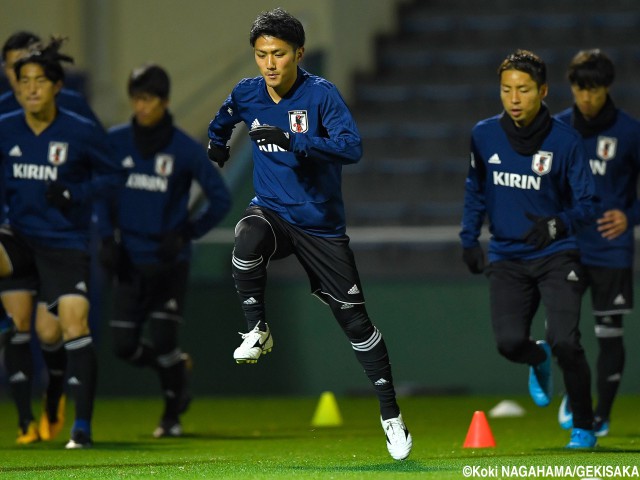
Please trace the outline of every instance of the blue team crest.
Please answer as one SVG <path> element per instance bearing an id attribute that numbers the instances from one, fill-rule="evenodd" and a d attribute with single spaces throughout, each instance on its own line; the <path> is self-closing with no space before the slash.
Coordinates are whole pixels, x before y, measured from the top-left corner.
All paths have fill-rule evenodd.
<path id="1" fill-rule="evenodd" d="M 596 152 L 598 157 L 603 160 L 607 161 L 613 159 L 615 156 L 617 148 L 617 138 L 603 136 L 599 136 L 597 140 L 597 148 Z"/>
<path id="2" fill-rule="evenodd" d="M 49 142 L 48 161 L 55 166 L 59 166 L 65 162 L 67 158 L 68 144 L 64 142 L 57 142 L 53 141 Z"/>
<path id="3" fill-rule="evenodd" d="M 288 112 L 289 116 L 290 126 L 291 131 L 295 133 L 304 133 L 308 131 L 308 125 L 307 110 L 295 110 Z"/>
<path id="4" fill-rule="evenodd" d="M 160 176 L 167 177 L 171 175 L 173 171 L 174 158 L 172 155 L 164 154 L 158 154 L 155 158 L 155 173 Z"/>
<path id="5" fill-rule="evenodd" d="M 547 174 L 551 169 L 553 154 L 553 152 L 539 151 L 533 156 L 532 165 L 532 170 L 537 174 L 541 176 Z"/>

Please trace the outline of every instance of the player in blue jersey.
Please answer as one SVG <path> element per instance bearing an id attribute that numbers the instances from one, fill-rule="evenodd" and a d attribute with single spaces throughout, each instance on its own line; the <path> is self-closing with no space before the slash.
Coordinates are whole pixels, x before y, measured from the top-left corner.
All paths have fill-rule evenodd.
<path id="1" fill-rule="evenodd" d="M 235 243 L 232 258 L 232 273 L 249 331 L 242 335 L 243 341 L 233 354 L 237 363 L 254 363 L 273 348 L 273 340 L 265 315 L 265 293 L 268 263 L 294 254 L 308 274 L 312 292 L 327 304 L 348 338 L 379 399 L 382 425 L 386 435 L 388 451 L 394 459 L 402 460 L 410 454 L 412 439 L 404 423 L 396 398 L 387 348 L 380 332 L 372 323 L 365 308 L 363 291 L 346 230 L 341 185 L 341 166 L 357 163 L 362 155 L 361 138 L 350 112 L 335 86 L 323 78 L 311 74 L 299 67 L 304 51 L 305 34 L 301 22 L 282 9 L 275 9 L 258 15 L 250 30 L 250 41 L 261 76 L 240 80 L 209 125 L 209 157 L 221 166 L 229 157 L 227 143 L 236 124 L 244 122 L 249 129 L 253 147 L 255 196 L 235 229 Z"/>
<path id="2" fill-rule="evenodd" d="M 115 277 L 114 310 L 111 325 L 114 351 L 118 357 L 136 366 L 153 368 L 159 376 L 165 404 L 161 419 L 153 434 L 156 438 L 183 435 L 179 416 L 187 409 L 190 399 L 187 389 L 187 373 L 191 359 L 181 351 L 178 340 L 179 327 L 183 320 L 192 240 L 200 238 L 224 218 L 231 206 L 230 195 L 221 176 L 208 159 L 204 147 L 175 126 L 169 110 L 170 79 L 165 70 L 158 65 L 144 65 L 131 73 L 128 83 L 128 92 L 133 112 L 132 122 L 111 128 L 109 136 L 118 158 L 128 170 L 128 180 L 118 193 L 113 206 L 98 214 L 103 237 L 102 261 Z M 206 206 L 190 217 L 188 208 L 191 186 L 194 181 L 199 184 L 207 200 Z M 148 324 L 149 341 L 142 339 L 144 324 Z"/>
<path id="3" fill-rule="evenodd" d="M 633 306 L 633 282 L 634 226 L 640 224 L 640 205 L 637 194 L 638 177 L 640 170 L 640 123 L 616 107 L 609 94 L 615 75 L 615 66 L 606 54 L 597 49 L 578 51 L 569 65 L 568 76 L 574 100 L 573 106 L 558 114 L 559 119 L 573 126 L 580 134 L 587 153 L 598 196 L 601 202 L 596 221 L 578 234 L 578 242 L 582 262 L 585 266 L 595 320 L 595 333 L 599 347 L 597 362 L 597 400 L 594 429 L 597 436 L 608 435 L 612 407 L 617 393 L 625 363 L 625 353 L 623 341 L 623 315 L 630 313 Z M 563 428 L 570 428 L 573 422 L 566 396 L 560 408 L 559 419 Z"/>
<path id="4" fill-rule="evenodd" d="M 88 322 L 89 303 L 88 298 L 88 245 L 93 199 L 109 195 L 125 180 L 124 172 L 114 159 L 103 129 L 90 120 L 58 107 L 55 100 L 65 78 L 61 63 L 72 59 L 58 51 L 63 40 L 53 39 L 48 45 L 33 45 L 27 55 L 20 58 L 14 66 L 23 109 L 0 117 L 0 158 L 3 168 L 8 225 L 0 229 L 0 277 L 8 277 L 32 286 L 38 293 L 36 328 L 40 341 L 48 346 L 63 341 L 67 359 L 66 372 L 75 403 L 76 415 L 67 449 L 84 448 L 91 445 L 91 424 L 96 383 L 96 357 Z M 6 365 L 12 379 L 30 377 L 29 362 L 21 356 L 15 364 Z M 36 429 L 31 411 L 18 402 L 20 427 L 22 431 Z"/>
<path id="5" fill-rule="evenodd" d="M 39 440 L 52 440 L 64 426 L 65 401 L 64 388 L 64 375 L 66 360 L 62 341 L 52 345 L 42 344 L 41 349 L 48 373 L 48 379 L 44 401 L 44 406 L 37 430 L 27 428 L 26 432 L 19 433 L 17 441 L 21 445 Z M 23 284 L 22 280 L 12 278 L 0 281 L 0 296 L 3 306 L 9 314 L 0 323 L 0 332 L 11 329 L 11 324 L 17 325 L 18 335 L 7 336 L 11 342 L 5 352 L 5 357 L 15 357 L 23 360 L 6 359 L 13 365 L 27 361 L 31 338 L 31 322 L 34 309 L 35 285 Z M 27 54 L 30 46 L 38 44 L 41 38 L 28 31 L 17 31 L 5 41 L 2 50 L 2 58 L 3 70 L 11 88 L 9 91 L 0 94 L 0 114 L 22 109 L 17 99 L 19 94 L 18 82 L 13 68 L 19 58 Z M 82 95 L 77 92 L 63 88 L 56 94 L 56 103 L 58 107 L 70 110 L 99 124 L 98 120 Z M 14 398 L 20 404 L 23 411 L 30 411 L 31 391 L 31 382 L 24 376 L 17 376 L 15 382 L 11 382 Z M 91 301 L 98 299 L 96 295 L 92 295 Z"/>
<path id="6" fill-rule="evenodd" d="M 590 387 L 590 371 L 580 340 L 579 325 L 581 301 L 586 281 L 577 250 L 576 232 L 594 219 L 594 187 L 580 138 L 570 127 L 552 118 L 543 100 L 548 92 L 545 63 L 532 52 L 519 50 L 506 57 L 499 67 L 500 93 L 504 113 L 480 122 L 473 128 L 471 139 L 471 162 L 466 182 L 461 237 L 464 261 L 472 273 L 485 273 L 489 278 L 492 326 L 499 352 L 510 361 L 530 365 L 529 391 L 538 406 L 547 406 L 551 399 L 551 355 L 555 356 L 562 371 L 574 414 L 574 424 L 568 448 L 595 447 Z M 546 310 L 546 341 L 533 342 L 530 338 L 531 323 L 541 301 Z M 490 238 L 487 267 L 479 239 L 485 216 L 489 221 Z"/>
<path id="7" fill-rule="evenodd" d="M 41 40 L 38 36 L 31 32 L 25 31 L 18 31 L 11 35 L 5 42 L 2 49 L 2 62 L 3 70 L 11 89 L 0 94 L 0 114 L 7 113 L 21 108 L 18 98 L 19 91 L 14 66 L 17 60 L 28 52 L 29 46 L 39 43 Z M 72 111 L 92 120 L 97 124 L 100 123 L 95 114 L 88 104 L 85 98 L 78 92 L 63 87 L 57 95 L 56 101 L 58 106 Z"/>

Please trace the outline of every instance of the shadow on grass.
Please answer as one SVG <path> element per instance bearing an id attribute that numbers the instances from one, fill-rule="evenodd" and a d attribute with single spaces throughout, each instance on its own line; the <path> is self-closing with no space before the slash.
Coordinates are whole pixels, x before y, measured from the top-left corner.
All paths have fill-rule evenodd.
<path id="1" fill-rule="evenodd" d="M 0 467 L 0 473 L 17 472 L 37 472 L 74 471 L 86 470 L 84 469 L 98 470 L 120 468 L 137 468 L 162 467 L 185 466 L 185 461 L 176 461 L 172 462 L 158 462 L 120 463 L 97 464 L 93 463 L 89 464 L 69 465 L 35 466 L 11 467 Z M 212 460 L 204 460 L 200 461 L 188 461 L 189 465 L 202 465 L 211 464 Z"/>
<path id="2" fill-rule="evenodd" d="M 422 472 L 420 473 L 458 470 L 457 466 L 446 467 L 442 466 L 426 465 L 421 462 L 412 460 L 404 460 L 406 461 L 373 464 L 322 466 L 315 465 L 305 466 L 298 465 L 288 466 L 283 466 L 281 469 L 301 472 L 306 471 L 313 471 L 330 473 L 347 472 L 403 472 L 407 473 L 414 472 Z"/>

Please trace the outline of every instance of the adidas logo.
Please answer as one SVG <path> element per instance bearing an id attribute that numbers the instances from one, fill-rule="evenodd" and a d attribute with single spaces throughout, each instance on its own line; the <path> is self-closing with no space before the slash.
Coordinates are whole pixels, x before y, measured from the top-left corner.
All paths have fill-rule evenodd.
<path id="1" fill-rule="evenodd" d="M 82 291 L 86 293 L 88 290 L 86 283 L 83 280 L 75 285 L 75 289 Z"/>
<path id="2" fill-rule="evenodd" d="M 233 116 L 233 109 L 230 107 L 228 107 L 227 112 L 230 115 L 228 116 Z"/>
<path id="3" fill-rule="evenodd" d="M 12 383 L 17 383 L 21 382 L 28 381 L 28 377 L 21 371 L 16 372 L 16 373 L 9 377 L 9 382 Z"/>
<path id="4" fill-rule="evenodd" d="M 258 303 L 256 299 L 254 297 L 250 297 L 250 298 L 244 301 L 243 300 L 243 304 L 247 305 L 251 305 L 256 304 Z"/>
<path id="5" fill-rule="evenodd" d="M 261 125 L 258 119 L 256 118 L 251 124 L 251 129 L 258 127 Z"/>
<path id="6" fill-rule="evenodd" d="M 568 281 L 572 281 L 575 282 L 579 281 L 579 278 L 573 269 L 567 276 L 566 278 Z"/>
<path id="7" fill-rule="evenodd" d="M 353 304 L 347 303 L 343 303 L 341 306 L 341 310 L 344 310 L 349 309 L 353 307 Z"/>
<path id="8" fill-rule="evenodd" d="M 178 310 L 178 304 L 176 300 L 177 299 L 171 299 L 165 304 L 165 308 L 169 310 L 176 311 Z"/>
<path id="9" fill-rule="evenodd" d="M 389 381 L 383 378 L 381 378 L 373 383 L 377 386 L 382 386 L 390 383 Z"/>
<path id="10" fill-rule="evenodd" d="M 15 145 L 9 152 L 9 156 L 16 157 L 21 157 L 22 155 L 22 153 L 20 147 L 17 145 Z"/>
<path id="11" fill-rule="evenodd" d="M 133 160 L 131 156 L 127 156 L 122 162 L 122 166 L 126 168 L 133 168 L 135 165 Z"/>
<path id="12" fill-rule="evenodd" d="M 613 302 L 614 305 L 622 305 L 626 304 L 626 301 L 623 295 L 622 294 L 618 294 L 615 298 Z"/>
<path id="13" fill-rule="evenodd" d="M 78 386 L 82 384 L 81 383 L 77 377 L 74 376 L 70 378 L 69 379 L 67 383 L 68 383 L 68 385 Z"/>
<path id="14" fill-rule="evenodd" d="M 348 294 L 352 295 L 359 294 L 360 294 L 360 290 L 358 289 L 357 285 L 354 284 L 348 292 Z"/>
<path id="15" fill-rule="evenodd" d="M 501 161 L 497 153 L 491 156 L 488 161 L 489 164 L 501 164 Z"/>
<path id="16" fill-rule="evenodd" d="M 607 377 L 607 381 L 610 382 L 620 382 L 621 378 L 621 374 L 620 373 L 616 373 Z"/>

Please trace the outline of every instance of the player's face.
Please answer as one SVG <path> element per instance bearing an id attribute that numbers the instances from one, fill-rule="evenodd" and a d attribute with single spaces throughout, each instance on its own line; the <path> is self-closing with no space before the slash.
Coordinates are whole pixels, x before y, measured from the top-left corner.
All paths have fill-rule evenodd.
<path id="1" fill-rule="evenodd" d="M 297 49 L 285 41 L 271 36 L 261 36 L 256 41 L 254 47 L 254 53 L 256 62 L 261 73 L 266 82 L 267 86 L 272 90 L 280 97 L 284 96 L 288 92 L 295 82 L 297 77 L 297 66 L 302 57 L 304 50 L 303 46 Z"/>
<path id="2" fill-rule="evenodd" d="M 501 73 L 500 94 L 503 107 L 506 112 L 518 127 L 523 127 L 529 125 L 539 112 L 543 100 L 546 96 L 547 92 L 547 85 L 545 84 L 539 87 L 529 74 L 518 70 L 506 70 Z"/>
<path id="3" fill-rule="evenodd" d="M 47 113 L 55 111 L 55 98 L 62 86 L 61 82 L 53 82 L 45 76 L 44 70 L 41 65 L 34 63 L 27 63 L 21 67 L 20 76 L 18 80 L 18 85 L 20 101 L 26 113 L 36 115 Z"/>
<path id="4" fill-rule="evenodd" d="M 154 126 L 160 122 L 164 116 L 168 105 L 168 100 L 159 97 L 148 93 L 139 93 L 130 97 L 130 100 L 133 112 L 138 125 L 145 127 L 150 127 Z"/>
<path id="5" fill-rule="evenodd" d="M 606 102 L 609 89 L 603 86 L 588 88 L 581 88 L 576 84 L 572 84 L 571 89 L 575 104 L 583 116 L 587 119 L 592 119 L 598 114 Z"/>
<path id="6" fill-rule="evenodd" d="M 17 95 L 19 90 L 18 87 L 18 82 L 14 70 L 14 66 L 18 59 L 25 55 L 27 51 L 22 49 L 18 49 L 16 50 L 8 50 L 6 53 L 6 57 L 3 63 L 3 67 L 5 75 L 8 80 L 13 91 Z"/>

